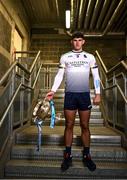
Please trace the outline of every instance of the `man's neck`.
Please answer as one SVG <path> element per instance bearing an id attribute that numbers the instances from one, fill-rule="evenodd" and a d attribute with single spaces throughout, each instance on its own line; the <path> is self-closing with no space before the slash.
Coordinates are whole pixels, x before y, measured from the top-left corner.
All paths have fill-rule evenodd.
<path id="1" fill-rule="evenodd" d="M 72 51 L 78 53 L 82 52 L 83 50 L 82 49 L 78 50 L 73 49 Z"/>

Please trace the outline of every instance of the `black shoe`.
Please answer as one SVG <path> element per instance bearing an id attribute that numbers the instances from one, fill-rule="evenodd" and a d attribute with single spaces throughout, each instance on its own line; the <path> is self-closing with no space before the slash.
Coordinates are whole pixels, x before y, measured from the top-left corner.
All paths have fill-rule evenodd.
<path id="1" fill-rule="evenodd" d="M 96 165 L 92 160 L 90 155 L 86 155 L 88 156 L 84 155 L 83 160 L 84 166 L 85 166 L 91 171 L 92 171 L 96 170 Z"/>
<path id="2" fill-rule="evenodd" d="M 64 155 L 64 159 L 61 165 L 61 170 L 64 171 L 68 169 L 72 164 L 72 155 L 68 153 L 65 152 Z"/>

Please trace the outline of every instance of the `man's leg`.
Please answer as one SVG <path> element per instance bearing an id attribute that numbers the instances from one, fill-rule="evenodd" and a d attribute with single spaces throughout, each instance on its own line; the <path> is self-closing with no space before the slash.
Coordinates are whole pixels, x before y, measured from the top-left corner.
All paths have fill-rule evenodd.
<path id="1" fill-rule="evenodd" d="M 81 136 L 82 142 L 84 147 L 90 147 L 90 135 L 89 124 L 90 114 L 90 110 L 85 110 L 87 111 L 79 111 L 80 124 L 81 128 Z"/>
<path id="2" fill-rule="evenodd" d="M 72 144 L 73 138 L 73 132 L 74 124 L 75 120 L 76 110 L 64 110 L 65 122 L 64 138 L 64 142 L 66 147 L 69 146 L 73 145 Z"/>
<path id="3" fill-rule="evenodd" d="M 91 160 L 90 151 L 90 135 L 89 124 L 90 114 L 90 110 L 85 110 L 87 111 L 79 111 L 80 122 L 81 130 L 81 134 L 82 142 L 84 147 L 83 154 L 83 160 L 84 164 L 88 167 L 89 170 L 93 171 L 97 168 L 96 167 L 95 163 Z"/>
<path id="4" fill-rule="evenodd" d="M 67 170 L 72 163 L 71 147 L 72 146 L 73 136 L 73 131 L 75 118 L 76 112 L 76 110 L 64 110 L 65 122 L 64 138 L 65 147 L 66 147 L 65 151 L 64 152 L 64 159 L 61 165 L 61 169 L 63 170 Z"/>

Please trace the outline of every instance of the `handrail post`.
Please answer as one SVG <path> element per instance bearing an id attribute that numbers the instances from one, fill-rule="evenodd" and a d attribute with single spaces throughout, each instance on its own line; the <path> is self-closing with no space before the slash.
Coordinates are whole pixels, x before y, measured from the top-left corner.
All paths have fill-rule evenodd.
<path id="1" fill-rule="evenodd" d="M 105 111 L 106 113 L 108 118 L 108 104 L 107 95 L 107 91 L 102 92 L 104 93 L 104 98 L 106 102 L 105 101 L 106 105 Z M 109 86 L 108 81 L 106 76 L 106 87 L 108 87 Z M 108 119 L 106 118 L 105 120 L 107 124 L 108 120 Z M 105 97 L 106 97 L 106 98 L 105 99 Z"/>
<path id="2" fill-rule="evenodd" d="M 51 89 L 52 84 L 51 77 L 51 69 L 48 65 L 47 68 L 47 89 Z"/>
<path id="3" fill-rule="evenodd" d="M 20 89 L 20 120 L 21 126 L 23 126 L 24 112 L 24 90 L 22 89 Z M 25 81 L 24 74 L 24 70 L 23 72 L 21 80 L 21 82 L 23 85 Z"/>
<path id="4" fill-rule="evenodd" d="M 116 114 L 117 110 L 117 90 L 115 87 L 113 90 L 113 126 L 115 129 L 116 122 L 116 120 L 117 116 L 116 118 L 117 112 Z M 117 84 L 116 83 L 115 72 L 113 72 L 113 85 Z"/>
<path id="5" fill-rule="evenodd" d="M 127 103 L 125 103 L 125 127 L 124 125 L 125 135 L 127 139 Z M 125 97 L 127 97 L 127 75 L 125 75 Z"/>
<path id="6" fill-rule="evenodd" d="M 49 87 L 48 78 L 49 80 L 49 68 L 47 64 L 46 69 L 46 89 L 50 88 Z"/>
<path id="7" fill-rule="evenodd" d="M 14 120 L 13 122 L 14 116 L 14 106 L 12 103 L 9 113 L 9 134 L 11 137 L 13 132 L 13 128 Z M 15 89 L 15 67 L 12 71 L 12 74 L 10 78 L 11 78 L 11 82 L 9 90 L 9 101 L 11 99 L 14 93 Z"/>
<path id="8" fill-rule="evenodd" d="M 31 109 L 30 106 L 31 108 L 32 98 L 33 90 L 32 92 L 30 91 L 29 90 L 28 99 L 28 111 L 29 109 L 28 114 L 31 115 Z M 30 88 L 32 85 L 31 74 L 29 78 L 29 83 L 28 84 Z M 28 119 L 30 120 L 30 116 Z"/>

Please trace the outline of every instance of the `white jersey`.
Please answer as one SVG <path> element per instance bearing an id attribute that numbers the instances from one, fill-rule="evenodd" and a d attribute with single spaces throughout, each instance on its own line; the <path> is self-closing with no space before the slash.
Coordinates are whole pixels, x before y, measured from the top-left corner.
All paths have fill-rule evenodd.
<path id="1" fill-rule="evenodd" d="M 90 91 L 89 86 L 89 82 L 90 68 L 91 70 L 93 75 L 94 81 L 95 90 L 97 94 L 100 94 L 100 84 L 98 70 L 95 58 L 93 55 L 88 53 L 84 51 L 79 52 L 71 51 L 61 56 L 59 68 L 58 72 L 55 78 L 55 80 L 53 86 L 51 90 L 55 92 L 57 92 L 56 91 L 60 85 L 64 75 L 65 73 L 65 92 L 88 92 Z"/>

